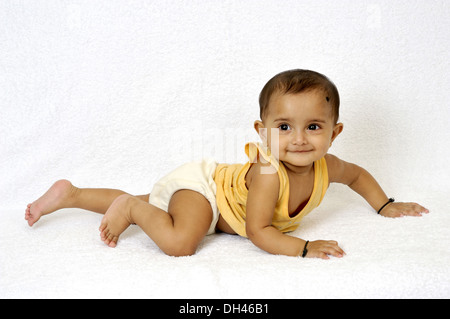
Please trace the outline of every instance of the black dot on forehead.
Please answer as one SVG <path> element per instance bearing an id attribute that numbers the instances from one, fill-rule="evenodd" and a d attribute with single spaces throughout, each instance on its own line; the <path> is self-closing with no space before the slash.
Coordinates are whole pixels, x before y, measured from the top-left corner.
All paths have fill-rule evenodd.
<path id="1" fill-rule="evenodd" d="M 327 95 L 326 99 L 328 103 L 330 100 L 330 99 Z"/>

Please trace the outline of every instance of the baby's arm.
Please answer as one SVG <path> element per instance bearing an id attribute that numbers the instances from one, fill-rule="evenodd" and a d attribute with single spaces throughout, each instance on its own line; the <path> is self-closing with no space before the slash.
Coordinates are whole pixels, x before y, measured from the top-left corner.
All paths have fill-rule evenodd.
<path id="1" fill-rule="evenodd" d="M 326 156 L 330 182 L 335 182 L 347 185 L 357 193 L 361 195 L 371 206 L 376 212 L 387 203 L 389 199 L 384 192 L 373 176 L 364 169 L 356 165 L 341 160 L 335 156 L 328 154 Z M 429 211 L 420 205 L 415 203 L 390 203 L 383 208 L 380 214 L 386 217 L 417 216 L 421 216 L 422 213 L 428 213 Z"/>
<path id="2" fill-rule="evenodd" d="M 305 240 L 284 234 L 276 228 L 271 225 L 274 212 L 279 192 L 279 179 L 277 173 L 271 174 L 260 174 L 260 169 L 262 164 L 256 163 L 252 169 L 256 169 L 256 173 L 253 176 L 249 188 L 246 213 L 246 230 L 248 238 L 258 247 L 270 253 L 291 256 L 301 256 L 306 243 Z M 327 259 L 329 254 L 337 257 L 341 257 L 345 254 L 336 241 L 317 240 L 319 241 L 309 242 L 307 247 L 308 251 L 306 257 L 313 257 Z"/>

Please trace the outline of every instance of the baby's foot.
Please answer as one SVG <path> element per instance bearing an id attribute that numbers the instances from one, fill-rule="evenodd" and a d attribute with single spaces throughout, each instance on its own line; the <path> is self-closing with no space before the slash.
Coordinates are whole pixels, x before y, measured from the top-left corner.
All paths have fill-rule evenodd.
<path id="1" fill-rule="evenodd" d="M 25 220 L 27 220 L 30 227 L 39 220 L 41 216 L 51 213 L 59 209 L 66 207 L 67 202 L 70 197 L 71 193 L 74 188 L 70 181 L 64 180 L 59 180 L 51 186 L 49 190 L 43 195 L 38 199 L 32 203 L 27 205 L 25 212 Z"/>
<path id="2" fill-rule="evenodd" d="M 101 233 L 100 234 L 101 239 L 110 247 L 116 247 L 119 236 L 128 228 L 131 223 L 130 220 L 130 208 L 127 199 L 132 196 L 128 195 L 122 195 L 116 198 L 108 209 L 103 218 L 99 229 Z"/>

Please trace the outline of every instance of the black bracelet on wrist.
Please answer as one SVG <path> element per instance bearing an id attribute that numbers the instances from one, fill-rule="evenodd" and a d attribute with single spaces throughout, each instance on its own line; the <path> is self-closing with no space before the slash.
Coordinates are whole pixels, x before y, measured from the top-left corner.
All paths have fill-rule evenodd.
<path id="1" fill-rule="evenodd" d="M 309 242 L 309 241 L 310 240 L 306 241 L 301 257 L 304 258 L 305 258 L 306 254 L 308 253 L 307 246 Z"/>
<path id="2" fill-rule="evenodd" d="M 393 198 L 389 198 L 388 202 L 383 205 L 378 211 L 377 214 L 381 214 L 379 213 L 389 204 L 395 201 L 395 199 Z"/>

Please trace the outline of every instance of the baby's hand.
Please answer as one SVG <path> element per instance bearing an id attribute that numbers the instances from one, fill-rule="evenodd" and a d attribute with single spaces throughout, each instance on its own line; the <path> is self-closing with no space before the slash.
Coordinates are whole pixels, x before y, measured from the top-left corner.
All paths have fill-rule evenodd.
<path id="1" fill-rule="evenodd" d="M 337 245 L 339 244 L 335 241 L 323 240 L 319 240 L 315 241 L 309 242 L 307 248 L 308 252 L 305 257 L 312 258 L 316 258 L 329 259 L 329 255 L 331 255 L 340 258 L 346 253 Z"/>
<path id="2" fill-rule="evenodd" d="M 422 216 L 422 214 L 428 214 L 429 210 L 416 203 L 407 203 L 397 202 L 399 203 L 394 202 L 386 206 L 380 213 L 380 215 L 387 217 L 393 218 L 407 216 Z"/>

